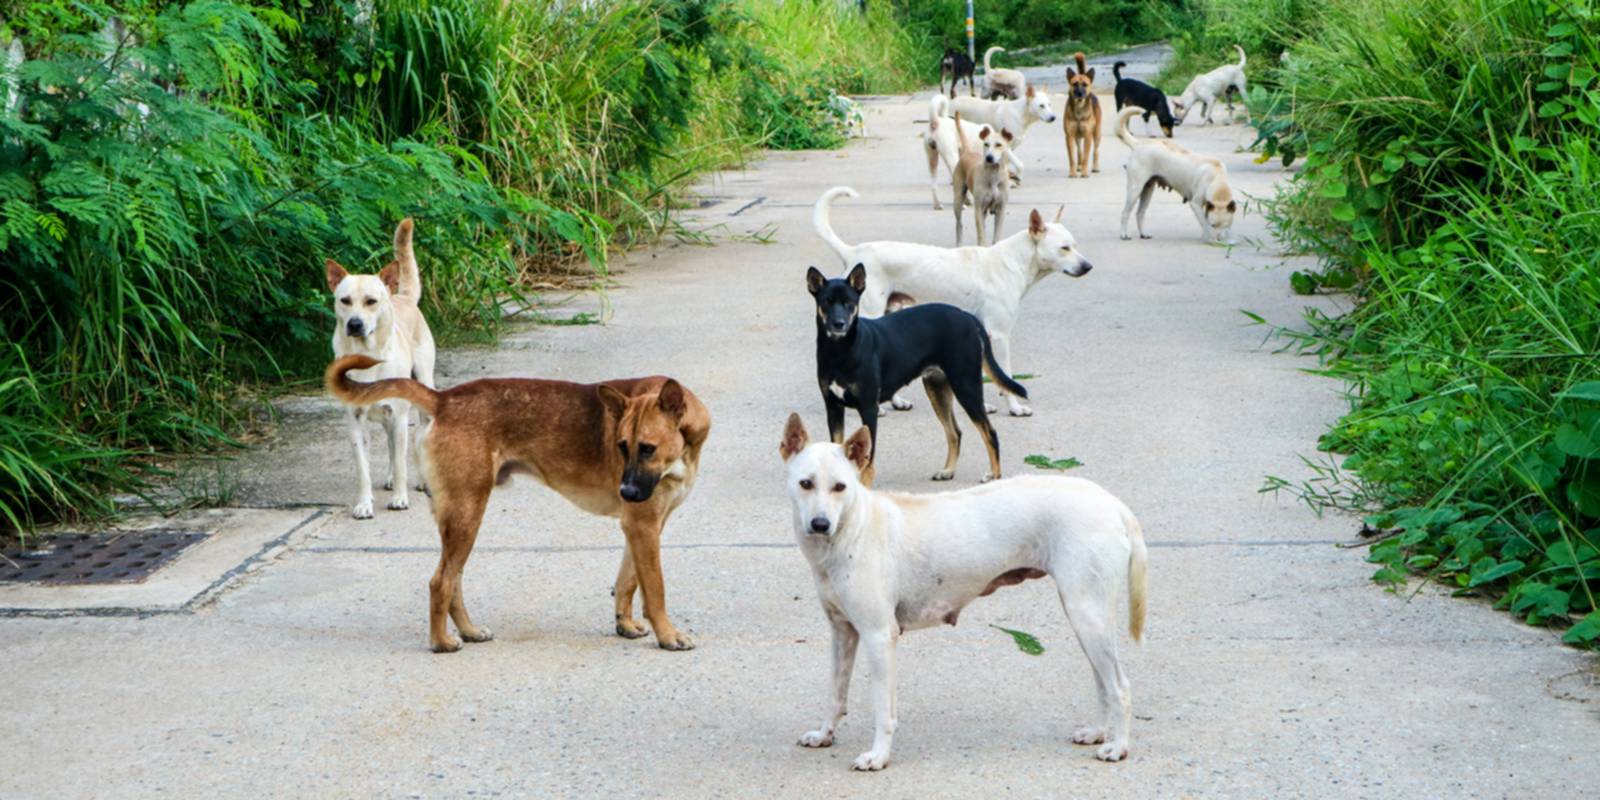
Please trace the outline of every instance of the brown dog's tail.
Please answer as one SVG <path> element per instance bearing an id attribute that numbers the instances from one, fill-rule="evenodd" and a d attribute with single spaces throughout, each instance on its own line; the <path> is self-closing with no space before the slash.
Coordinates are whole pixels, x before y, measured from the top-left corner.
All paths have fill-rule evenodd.
<path id="1" fill-rule="evenodd" d="M 407 217 L 398 224 L 394 234 L 394 243 L 395 259 L 400 269 L 397 294 L 419 300 L 421 296 L 420 272 L 413 250 L 413 235 L 414 223 L 412 218 Z"/>
<path id="2" fill-rule="evenodd" d="M 383 362 L 365 355 L 349 355 L 337 359 L 328 366 L 325 372 L 325 386 L 328 392 L 343 403 L 355 406 L 366 406 L 388 399 L 400 399 L 411 403 L 430 415 L 436 415 L 440 394 L 417 381 L 409 378 L 385 379 L 370 383 L 357 382 L 346 377 L 349 371 L 370 368 Z"/>
<path id="3" fill-rule="evenodd" d="M 1129 634 L 1136 641 L 1141 641 L 1146 615 L 1147 573 L 1147 551 L 1140 525 L 1132 513 L 1124 507 L 1124 521 L 1132 546 L 1129 558 Z"/>
<path id="4" fill-rule="evenodd" d="M 1074 53 L 1074 58 L 1076 62 L 1078 73 L 1086 75 L 1088 71 L 1086 61 L 1086 55 L 1080 51 Z"/>
<path id="5" fill-rule="evenodd" d="M 954 114 L 953 120 L 958 142 L 958 149 L 957 151 L 958 157 L 967 151 L 967 142 L 961 122 L 959 111 Z"/>

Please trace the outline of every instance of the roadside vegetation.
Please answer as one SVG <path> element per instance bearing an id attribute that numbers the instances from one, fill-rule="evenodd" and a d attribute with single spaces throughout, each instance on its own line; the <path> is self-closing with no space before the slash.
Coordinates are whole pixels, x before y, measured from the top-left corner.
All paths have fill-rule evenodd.
<path id="1" fill-rule="evenodd" d="M 1346 291 L 1356 304 L 1341 317 L 1310 313 L 1308 330 L 1286 335 L 1323 358 L 1324 372 L 1348 383 L 1352 408 L 1322 439 L 1317 479 L 1293 486 L 1275 482 L 1317 506 L 1366 512 L 1379 582 L 1416 587 L 1415 576 L 1488 599 L 1532 624 L 1564 624 L 1566 642 L 1591 645 L 1600 640 L 1600 257 L 1600 221 L 1592 188 L 1600 167 L 1600 24 L 1590 3 L 1439 0 L 1400 4 L 1350 0 L 1313 4 L 1290 0 L 1202 0 L 1203 28 L 1179 41 L 1180 62 L 1220 63 L 1235 40 L 1250 51 L 1251 110 L 1265 158 L 1300 164 L 1300 173 L 1268 210 L 1280 239 L 1321 259 L 1321 268 L 1288 276 L 1297 292 Z"/>
<path id="2" fill-rule="evenodd" d="M 688 182 L 705 170 L 738 164 L 754 147 L 831 147 L 843 143 L 826 103 L 830 94 L 907 90 L 932 75 L 931 45 L 878 4 L 865 16 L 829 0 L 778 4 L 751 0 L 621 0 L 603 3 L 479 0 L 121 0 L 0 0 L 0 46 L 20 37 L 28 60 L 0 83 L 0 344 L 0 529 L 23 530 L 55 518 L 110 514 L 115 494 L 151 497 L 166 454 L 225 445 L 241 434 L 252 397 L 280 382 L 314 376 L 328 356 L 330 317 L 321 264 L 326 256 L 369 269 L 387 260 L 390 233 L 401 216 L 416 216 L 425 274 L 425 311 L 443 339 L 490 338 L 539 276 L 574 268 L 603 274 L 610 252 L 661 233 Z M 113 13 L 127 28 L 118 36 L 101 34 Z"/>

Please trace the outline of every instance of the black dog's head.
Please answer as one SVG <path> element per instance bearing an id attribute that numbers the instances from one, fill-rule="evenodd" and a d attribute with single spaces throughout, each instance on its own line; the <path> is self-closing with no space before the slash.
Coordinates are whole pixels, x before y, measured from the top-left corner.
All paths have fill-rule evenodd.
<path id="1" fill-rule="evenodd" d="M 808 289 L 815 299 L 818 331 L 829 339 L 842 339 L 850 334 L 857 319 L 860 296 L 865 289 L 865 265 L 858 263 L 844 279 L 825 277 L 815 266 L 809 269 L 807 275 Z"/>

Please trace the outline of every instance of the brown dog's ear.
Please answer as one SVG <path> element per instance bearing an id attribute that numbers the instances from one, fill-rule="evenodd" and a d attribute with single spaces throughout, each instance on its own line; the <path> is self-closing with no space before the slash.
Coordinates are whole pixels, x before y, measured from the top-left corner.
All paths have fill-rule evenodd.
<path id="1" fill-rule="evenodd" d="M 850 461 L 857 466 L 858 471 L 865 471 L 870 464 L 872 459 L 872 443 L 870 431 L 865 427 L 859 427 L 844 443 L 845 454 Z"/>
<path id="2" fill-rule="evenodd" d="M 663 413 L 674 419 L 681 419 L 687 409 L 686 400 L 681 385 L 673 379 L 669 378 L 662 386 L 658 394 L 657 405 Z"/>
<path id="3" fill-rule="evenodd" d="M 399 287 L 398 283 L 399 279 L 399 266 L 398 262 L 391 262 L 378 273 L 379 278 L 385 285 L 391 294 L 397 294 Z"/>
<path id="4" fill-rule="evenodd" d="M 792 412 L 785 425 L 779 451 L 783 460 L 787 461 L 806 447 L 809 443 L 809 437 L 798 414 Z"/>
<path id="5" fill-rule="evenodd" d="M 1070 81 L 1075 75 L 1073 67 L 1069 65 L 1066 68 L 1065 72 L 1066 76 Z"/>
<path id="6" fill-rule="evenodd" d="M 1008 143 L 1012 142 L 1014 138 L 1012 133 L 1007 129 L 1002 129 L 1001 134 L 1002 138 Z"/>
<path id="7" fill-rule="evenodd" d="M 334 260 L 330 258 L 325 260 L 326 277 L 330 291 L 334 291 L 339 283 L 348 275 L 348 271 Z"/>
<path id="8" fill-rule="evenodd" d="M 1030 214 L 1029 221 L 1029 233 L 1036 240 L 1042 237 L 1045 231 L 1045 224 L 1043 219 L 1037 209 L 1033 209 Z"/>
<path id="9" fill-rule="evenodd" d="M 1095 78 L 1095 68 L 1091 67 L 1083 74 L 1087 76 L 1091 81 Z"/>
<path id="10" fill-rule="evenodd" d="M 860 293 L 865 291 L 866 287 L 866 275 L 864 263 L 857 263 L 851 270 L 847 278 L 847 281 L 851 288 Z"/>
<path id="11" fill-rule="evenodd" d="M 622 419 L 628 403 L 628 398 L 613 386 L 606 384 L 601 384 L 597 390 L 599 400 L 610 416 L 618 420 Z"/>
<path id="12" fill-rule="evenodd" d="M 1029 84 L 1026 89 L 1026 98 L 1032 99 L 1035 95 L 1035 87 L 1031 84 Z"/>
<path id="13" fill-rule="evenodd" d="M 808 269 L 806 277 L 808 290 L 811 295 L 815 296 L 826 282 L 826 277 L 814 265 Z"/>

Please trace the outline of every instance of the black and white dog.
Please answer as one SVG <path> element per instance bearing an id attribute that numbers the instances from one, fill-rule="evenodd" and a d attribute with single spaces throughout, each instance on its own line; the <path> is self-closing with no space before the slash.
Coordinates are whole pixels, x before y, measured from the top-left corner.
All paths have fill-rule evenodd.
<path id="1" fill-rule="evenodd" d="M 969 95 L 975 96 L 975 62 L 964 52 L 954 48 L 947 48 L 942 58 L 940 68 L 941 73 L 940 94 L 945 92 L 944 82 L 947 75 L 950 79 L 949 97 L 954 99 L 957 84 L 962 80 L 966 80 L 969 86 Z"/>
<path id="2" fill-rule="evenodd" d="M 961 436 L 953 415 L 952 400 L 959 404 L 983 437 L 991 467 L 984 481 L 1001 477 L 998 438 L 986 415 L 981 378 L 985 371 L 1003 389 L 1025 398 L 1027 390 L 1007 375 L 995 361 L 987 331 L 975 316 L 953 305 L 929 303 L 906 308 L 876 319 L 859 317 L 860 297 L 866 286 L 866 266 L 857 263 L 845 279 L 828 279 L 814 266 L 807 273 L 807 285 L 816 302 L 817 381 L 824 400 L 832 441 L 843 442 L 846 408 L 855 408 L 870 434 L 875 463 L 878 406 L 919 376 L 947 436 L 947 457 L 944 467 L 932 476 L 934 480 L 949 480 L 954 476 Z M 862 471 L 862 482 L 870 486 L 874 475 L 873 462 Z"/>
<path id="3" fill-rule="evenodd" d="M 1120 75 L 1120 69 L 1126 66 L 1126 62 L 1119 61 L 1114 64 L 1113 71 L 1116 82 L 1114 89 L 1114 98 L 1116 110 L 1121 111 L 1126 104 L 1145 109 L 1142 118 L 1147 127 L 1152 113 L 1156 115 L 1158 123 L 1167 138 L 1173 137 L 1173 127 L 1180 123 L 1175 120 L 1166 95 L 1158 89 L 1148 84 L 1133 78 L 1125 78 Z"/>

